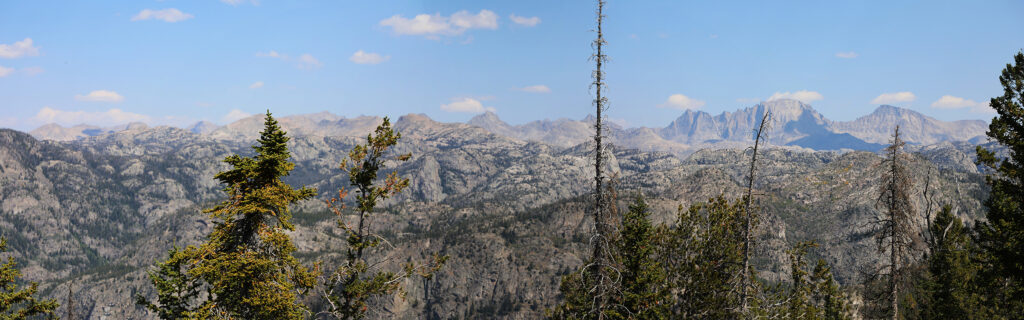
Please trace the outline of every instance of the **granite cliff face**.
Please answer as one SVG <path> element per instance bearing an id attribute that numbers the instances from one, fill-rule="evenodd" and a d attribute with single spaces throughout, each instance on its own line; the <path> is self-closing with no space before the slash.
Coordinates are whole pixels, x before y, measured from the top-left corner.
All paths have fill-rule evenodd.
<path id="1" fill-rule="evenodd" d="M 753 143 L 752 131 L 758 127 L 762 115 L 769 110 L 772 114 L 771 131 L 768 141 L 770 145 L 819 150 L 850 150 L 877 151 L 887 143 L 894 127 L 899 125 L 905 133 L 905 140 L 910 144 L 927 145 L 947 141 L 952 142 L 961 141 L 982 142 L 987 126 L 985 122 L 976 120 L 948 122 L 937 120 L 914 111 L 885 105 L 880 107 L 871 114 L 848 122 L 831 121 L 808 105 L 798 101 L 784 99 L 765 102 L 740 110 L 713 115 L 703 111 L 688 110 L 663 128 L 624 128 L 611 126 L 608 134 L 613 144 L 643 150 L 668 152 L 684 157 L 700 149 L 741 148 Z M 569 146 L 578 144 L 591 139 L 593 120 L 572 121 L 567 119 L 536 121 L 514 126 L 501 121 L 495 114 L 488 112 L 472 118 L 468 123 L 484 128 L 494 133 L 523 140 L 536 141 L 558 146 Z"/>
<path id="2" fill-rule="evenodd" d="M 535 123 L 530 130 L 505 125 L 504 133 L 481 125 L 502 125 L 499 119 L 488 114 L 468 124 L 438 123 L 422 115 L 405 115 L 394 123 L 404 137 L 394 151 L 414 154 L 410 162 L 387 164 L 412 181 L 409 189 L 388 203 L 372 224 L 396 246 L 394 264 L 435 252 L 450 255 L 449 263 L 434 280 L 409 282 L 409 299 L 380 303 L 374 318 L 535 318 L 557 301 L 558 276 L 575 269 L 587 254 L 585 239 L 592 226 L 584 211 L 593 171 L 587 121 L 561 120 Z M 44 293 L 65 302 L 69 284 L 74 284 L 76 306 L 91 318 L 149 318 L 153 316 L 133 304 L 133 294 L 153 294 L 144 271 L 173 245 L 197 244 L 213 225 L 200 211 L 225 197 L 212 175 L 226 167 L 219 161 L 229 154 L 249 155 L 262 119 L 255 116 L 205 133 L 168 127 L 138 128 L 60 142 L 39 140 L 21 132 L 0 129 L 0 231 L 11 240 L 11 250 L 29 279 L 42 282 Z M 766 150 L 757 185 L 764 209 L 756 267 L 762 277 L 775 282 L 789 275 L 783 250 L 796 241 L 816 239 L 823 245 L 814 253 L 834 265 L 839 280 L 847 284 L 857 279 L 858 270 L 876 265 L 879 257 L 864 222 L 874 218 L 878 155 L 868 152 L 831 152 L 789 147 Z M 752 109 L 716 117 L 696 114 L 665 130 L 613 128 L 614 139 L 690 146 L 690 137 L 709 131 L 725 148 L 691 151 L 683 159 L 670 153 L 628 148 L 619 143 L 609 151 L 608 170 L 617 176 L 621 207 L 639 190 L 648 196 L 655 222 L 670 222 L 678 207 L 721 194 L 736 198 L 741 192 L 748 157 L 746 132 L 763 109 Z M 320 197 L 293 207 L 297 229 L 293 234 L 303 261 L 333 261 L 341 256 L 344 242 L 322 201 L 348 182 L 336 167 L 351 148 L 380 121 L 375 117 L 345 118 L 324 114 L 281 118 L 281 123 L 293 138 L 289 144 L 296 168 L 285 182 L 319 188 Z M 987 190 L 973 162 L 971 143 L 947 142 L 910 148 L 919 154 L 911 165 L 915 178 L 928 178 L 940 194 L 935 203 L 952 203 L 960 217 L 974 222 Z M 775 144 L 792 143 L 832 124 L 805 105 L 789 104 L 778 106 L 777 119 L 793 125 L 779 126 Z M 563 128 L 581 142 L 556 144 L 514 138 L 515 132 L 534 132 L 538 140 L 558 138 L 543 132 Z M 918 198 L 918 209 L 927 206 Z"/>

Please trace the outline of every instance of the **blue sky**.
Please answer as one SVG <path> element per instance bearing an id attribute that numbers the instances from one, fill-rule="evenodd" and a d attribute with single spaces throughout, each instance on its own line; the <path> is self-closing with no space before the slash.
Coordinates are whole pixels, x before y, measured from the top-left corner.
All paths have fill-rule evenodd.
<path id="1" fill-rule="evenodd" d="M 68 125 L 85 122 L 104 126 L 132 120 L 183 126 L 202 119 L 220 123 L 268 109 L 279 115 L 326 111 L 345 116 L 424 113 L 439 121 L 464 121 L 484 110 L 493 110 L 510 123 L 561 117 L 578 119 L 593 111 L 589 91 L 594 1 L 282 1 L 278 0 L 134 1 L 0 1 L 0 126 L 28 130 L 50 121 Z M 609 0 L 606 10 L 610 118 L 633 126 L 663 126 L 689 108 L 715 113 L 743 108 L 764 100 L 782 97 L 802 99 L 833 120 L 851 120 L 885 103 L 913 109 L 940 119 L 991 119 L 985 102 L 1002 92 L 997 79 L 1001 70 L 1024 45 L 1024 1 L 623 1 Z"/>

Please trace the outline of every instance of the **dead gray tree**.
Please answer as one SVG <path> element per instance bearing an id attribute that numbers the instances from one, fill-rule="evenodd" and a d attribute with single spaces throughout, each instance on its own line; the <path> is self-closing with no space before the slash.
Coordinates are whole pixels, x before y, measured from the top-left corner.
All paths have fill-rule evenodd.
<path id="1" fill-rule="evenodd" d="M 743 248 L 743 273 L 741 276 L 741 310 L 744 315 L 748 314 L 748 290 L 750 283 L 750 250 L 752 239 L 753 224 L 752 209 L 753 185 L 755 180 L 756 166 L 757 158 L 760 144 L 764 135 L 765 131 L 770 129 L 771 112 L 766 109 L 760 123 L 755 131 L 755 142 L 753 148 L 748 177 L 748 183 L 745 201 L 745 225 L 744 234 L 745 240 Z"/>
<path id="2" fill-rule="evenodd" d="M 880 219 L 881 231 L 877 234 L 878 248 L 879 252 L 888 251 L 889 255 L 888 265 L 883 268 L 888 269 L 889 277 L 889 298 L 892 320 L 898 319 L 899 310 L 898 306 L 899 282 L 901 278 L 901 259 L 907 255 L 911 242 L 911 219 L 914 215 L 915 209 L 910 199 L 913 182 L 906 164 L 909 160 L 906 154 L 901 151 L 905 143 L 900 137 L 898 125 L 894 131 L 890 146 L 885 149 L 886 156 L 882 163 L 884 168 L 878 190 L 879 196 L 877 202 L 877 206 L 885 210 L 884 217 Z"/>
<path id="3" fill-rule="evenodd" d="M 602 48 L 606 43 L 603 37 L 604 0 L 598 0 L 596 14 L 596 39 L 591 43 L 595 53 L 590 57 L 595 63 L 595 69 L 592 75 L 593 81 L 591 85 L 595 92 L 595 97 L 593 101 L 596 111 L 594 142 L 595 142 L 595 170 L 594 209 L 595 233 L 592 240 L 593 252 L 593 264 L 596 268 L 592 274 L 594 278 L 594 310 L 598 319 L 603 319 L 606 306 L 610 279 L 608 272 L 610 252 L 609 237 L 610 228 L 607 215 L 608 200 L 605 193 L 603 168 L 604 164 L 603 127 L 603 113 L 606 109 L 607 98 L 602 95 L 602 90 L 605 89 L 603 65 L 607 60 Z"/>

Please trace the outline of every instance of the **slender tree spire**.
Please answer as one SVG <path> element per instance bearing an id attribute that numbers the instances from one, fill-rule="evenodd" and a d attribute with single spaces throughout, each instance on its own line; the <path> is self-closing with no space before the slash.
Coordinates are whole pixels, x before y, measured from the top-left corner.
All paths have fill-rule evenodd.
<path id="1" fill-rule="evenodd" d="M 879 250 L 884 251 L 888 248 L 889 258 L 889 291 L 888 289 L 891 317 L 895 320 L 899 318 L 899 282 L 901 278 L 901 260 L 910 246 L 911 218 L 914 214 L 914 208 L 910 200 L 910 193 L 913 187 L 913 183 L 906 165 L 906 155 L 901 152 L 905 143 L 900 137 L 899 127 L 897 126 L 894 131 L 891 145 L 885 149 L 886 157 L 883 163 L 885 168 L 881 178 L 882 182 L 879 188 L 878 205 L 886 210 L 885 218 L 880 221 L 883 227 L 878 238 Z"/>
<path id="2" fill-rule="evenodd" d="M 744 216 L 745 222 L 744 234 L 745 240 L 743 247 L 743 273 L 741 276 L 741 310 L 745 316 L 748 311 L 748 290 L 750 283 L 750 257 L 751 237 L 753 226 L 752 208 L 753 184 L 755 179 L 756 165 L 760 142 L 764 136 L 765 131 L 769 129 L 769 123 L 771 119 L 771 112 L 766 109 L 758 127 L 755 132 L 755 143 L 752 150 L 753 152 L 750 164 L 748 179 L 747 193 L 744 200 L 745 202 Z"/>
<path id="3" fill-rule="evenodd" d="M 603 37 L 602 23 L 604 18 L 603 9 L 605 0 L 597 0 L 597 18 L 596 39 L 591 43 L 595 52 L 591 58 L 595 63 L 595 70 L 592 74 L 593 80 L 591 85 L 595 91 L 595 98 L 593 102 L 596 110 L 595 129 L 594 139 L 595 143 L 595 177 L 594 204 L 595 234 L 593 238 L 593 263 L 597 269 L 593 273 L 595 289 L 595 301 L 594 308 L 598 319 L 603 319 L 603 312 L 605 308 L 608 280 L 607 274 L 608 258 L 608 238 L 609 228 L 606 215 L 607 200 L 604 193 L 604 181 L 603 168 L 604 164 L 603 133 L 603 112 L 606 108 L 607 98 L 602 95 L 602 91 L 605 87 L 602 65 L 608 60 L 603 51 L 603 47 L 606 43 Z"/>

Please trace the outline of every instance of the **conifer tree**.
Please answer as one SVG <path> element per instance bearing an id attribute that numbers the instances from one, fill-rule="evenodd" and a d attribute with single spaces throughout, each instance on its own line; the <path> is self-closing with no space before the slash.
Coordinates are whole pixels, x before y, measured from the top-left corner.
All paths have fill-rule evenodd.
<path id="1" fill-rule="evenodd" d="M 976 265 L 971 261 L 969 237 L 961 220 L 953 215 L 949 205 L 945 205 L 938 213 L 929 228 L 934 238 L 932 243 L 931 254 L 927 259 L 928 279 L 925 285 L 925 289 L 929 296 L 923 312 L 924 317 L 930 319 L 948 318 L 953 319 L 972 319 L 977 317 L 975 313 L 977 301 L 972 289 L 977 271 Z"/>
<path id="2" fill-rule="evenodd" d="M 909 197 L 914 183 L 906 166 L 907 156 L 903 151 L 904 142 L 900 136 L 899 126 L 896 126 L 890 146 L 885 149 L 886 155 L 882 163 L 883 169 L 881 176 L 881 183 L 878 188 L 878 205 L 883 211 L 884 216 L 878 221 L 881 227 L 876 236 L 879 251 L 888 253 L 888 260 L 885 268 L 889 282 L 888 295 L 890 308 L 889 314 L 893 320 L 899 319 L 899 284 L 903 279 L 901 273 L 903 260 L 908 254 L 908 250 L 911 245 L 911 219 L 914 215 L 914 207 Z"/>
<path id="3" fill-rule="evenodd" d="M 409 180 L 398 176 L 394 171 L 384 179 L 383 185 L 376 185 L 377 176 L 385 167 L 385 153 L 396 144 L 401 137 L 400 133 L 393 130 L 389 119 L 385 117 L 382 124 L 378 126 L 373 134 L 368 135 L 365 144 L 355 146 L 340 166 L 343 171 L 348 174 L 350 184 L 356 190 L 357 215 L 355 224 L 349 225 L 339 218 L 338 225 L 347 235 L 346 260 L 326 279 L 323 295 L 328 304 L 328 309 L 320 314 L 340 319 L 361 319 L 367 314 L 369 299 L 398 293 L 404 296 L 405 292 L 400 281 L 415 276 L 430 278 L 447 260 L 446 256 L 435 256 L 431 263 L 418 265 L 411 262 L 404 265 L 403 269 L 398 272 L 380 270 L 373 266 L 378 264 L 367 259 L 368 250 L 373 250 L 387 240 L 371 232 L 370 217 L 373 213 L 377 204 L 397 194 L 409 185 Z M 337 198 L 328 199 L 327 204 L 337 216 L 341 217 L 345 206 L 343 202 L 349 191 L 341 189 Z M 403 154 L 393 158 L 398 161 L 407 161 L 412 154 Z"/>
<path id="4" fill-rule="evenodd" d="M 655 239 L 654 229 L 648 218 L 649 213 L 647 203 L 642 195 L 638 195 L 634 203 L 629 206 L 629 210 L 623 217 L 618 237 L 616 242 L 619 262 L 622 272 L 621 288 L 624 311 L 628 318 L 641 319 L 658 319 L 667 317 L 667 289 L 664 285 L 665 276 L 664 270 L 658 261 L 654 259 Z"/>
<path id="5" fill-rule="evenodd" d="M 213 318 L 268 319 L 302 319 L 308 315 L 308 309 L 297 300 L 314 286 L 317 271 L 306 268 L 292 254 L 297 250 L 286 232 L 294 230 L 288 205 L 314 196 L 316 191 L 310 188 L 295 189 L 281 180 L 294 168 L 287 146 L 289 139 L 268 110 L 265 120 L 265 127 L 253 148 L 256 154 L 252 157 L 233 155 L 223 160 L 233 168 L 214 175 L 225 187 L 228 198 L 216 206 L 205 211 L 217 222 L 207 241 L 199 246 L 190 246 L 182 250 L 172 249 L 169 259 L 158 265 L 158 270 L 150 273 L 152 281 L 157 288 L 159 305 L 150 303 L 141 297 L 138 301 L 163 317 Z M 195 306 L 188 306 L 198 279 L 206 289 L 206 299 Z"/>
<path id="6" fill-rule="evenodd" d="M 989 198 L 983 203 L 987 209 L 986 221 L 977 223 L 977 243 L 981 250 L 979 257 L 984 271 L 980 275 L 985 283 L 981 286 L 986 292 L 989 300 L 988 307 L 996 314 L 1009 315 L 1014 314 L 1019 315 L 1024 314 L 1024 242 L 1024 53 L 1018 51 L 1012 64 L 1007 64 L 999 79 L 1004 91 L 1003 95 L 991 99 L 989 104 L 997 113 L 990 124 L 987 135 L 1006 149 L 1005 154 L 998 156 L 996 152 L 977 146 L 978 163 L 992 169 L 985 179 L 991 187 Z"/>
<path id="7" fill-rule="evenodd" d="M 155 313 L 161 319 L 179 319 L 186 318 L 196 307 L 203 292 L 203 284 L 200 279 L 190 274 L 188 269 L 193 259 L 176 246 L 168 251 L 168 260 L 157 262 L 156 269 L 147 271 L 150 280 L 157 292 L 157 302 L 151 302 L 144 296 L 136 295 L 136 303 Z"/>
<path id="8" fill-rule="evenodd" d="M 31 317 L 40 317 L 45 316 L 50 318 L 54 318 L 54 313 L 58 305 L 54 299 L 37 300 L 35 296 L 38 291 L 38 283 L 32 282 L 26 287 L 18 285 L 21 275 L 21 271 L 17 269 L 17 264 L 12 257 L 8 257 L 6 262 L 0 266 L 0 282 L 2 282 L 2 288 L 0 288 L 0 319 L 27 319 Z M 7 242 L 6 238 L 0 238 L 0 253 L 6 252 L 7 248 Z"/>
<path id="9" fill-rule="evenodd" d="M 606 87 L 603 66 L 608 60 L 603 48 L 607 43 L 603 36 L 604 7 L 605 0 L 597 0 L 595 39 L 591 43 L 594 53 L 590 58 L 596 63 L 592 76 L 591 86 L 595 91 L 595 97 L 592 102 L 596 111 L 594 141 L 594 181 L 593 206 L 590 210 L 594 220 L 595 229 L 589 240 L 592 255 L 578 271 L 562 277 L 560 289 L 564 302 L 551 311 L 554 318 L 574 319 L 604 319 L 617 316 L 622 304 L 612 305 L 614 301 L 620 300 L 618 284 L 619 279 L 618 274 L 614 269 L 613 236 L 614 229 L 611 225 L 611 210 L 615 205 L 606 192 L 604 168 L 605 164 L 604 127 L 604 112 L 607 108 L 607 97 L 603 96 L 603 91 Z"/>
<path id="10" fill-rule="evenodd" d="M 766 110 L 761 119 L 760 123 L 754 133 L 755 139 L 755 143 L 752 149 L 752 153 L 748 177 L 746 195 L 744 199 L 745 203 L 744 216 L 745 223 L 744 232 L 743 259 L 743 268 L 741 286 L 741 308 L 744 313 L 748 313 L 748 299 L 752 273 L 750 265 L 750 261 L 752 242 L 752 236 L 755 226 L 756 217 L 753 216 L 753 210 L 752 206 L 755 177 L 758 154 L 761 142 L 770 126 L 771 112 Z"/>
<path id="11" fill-rule="evenodd" d="M 814 241 L 807 241 L 799 243 L 792 248 L 786 251 L 791 262 L 791 288 L 785 298 L 785 305 L 784 310 L 775 313 L 777 317 L 785 319 L 829 320 L 850 319 L 850 310 L 846 295 L 842 292 L 832 276 L 831 269 L 824 260 L 819 259 L 814 268 L 810 269 L 805 257 L 810 249 L 819 246 Z"/>
<path id="12" fill-rule="evenodd" d="M 731 203 L 722 195 L 704 202 L 692 204 L 687 210 L 680 206 L 675 223 L 670 227 L 662 224 L 658 229 L 658 242 L 656 254 L 666 273 L 666 283 L 669 287 L 669 318 L 682 319 L 733 319 L 742 317 L 740 290 L 742 267 L 745 221 L 744 217 L 745 203 L 742 199 Z"/>
<path id="13" fill-rule="evenodd" d="M 605 178 L 603 173 L 605 152 L 603 142 L 604 131 L 603 124 L 604 112 L 607 107 L 607 98 L 602 95 L 602 91 L 605 87 L 603 65 L 608 60 L 603 50 L 606 41 L 603 36 L 604 0 L 597 0 L 597 15 L 596 39 L 591 43 L 595 53 L 590 57 L 595 63 L 595 69 L 592 74 L 593 80 L 591 84 L 595 91 L 595 98 L 593 102 L 596 112 L 594 141 L 595 139 L 595 181 L 593 214 L 595 225 L 595 233 L 591 238 L 592 252 L 592 261 L 582 271 L 588 277 L 594 293 L 592 306 L 588 312 L 594 315 L 596 319 L 604 319 L 609 304 L 616 280 L 611 274 L 611 258 L 614 254 L 610 250 L 612 228 L 609 223 L 609 208 L 610 202 L 605 192 L 604 182 Z"/>

